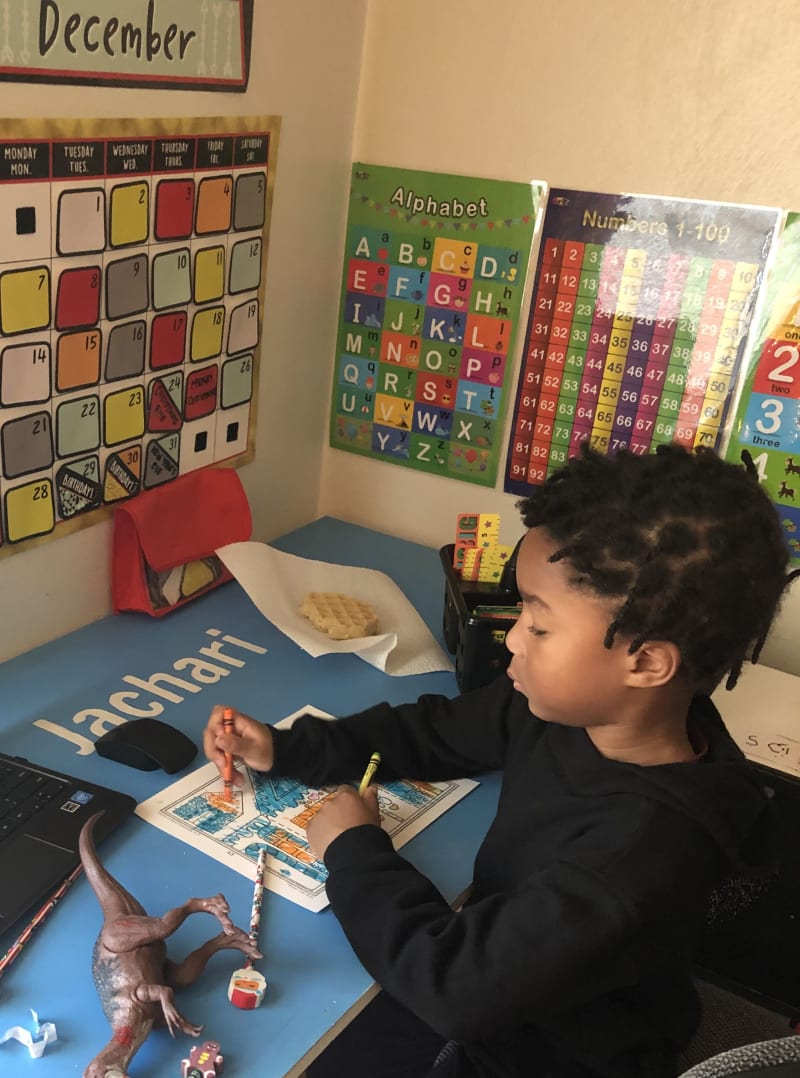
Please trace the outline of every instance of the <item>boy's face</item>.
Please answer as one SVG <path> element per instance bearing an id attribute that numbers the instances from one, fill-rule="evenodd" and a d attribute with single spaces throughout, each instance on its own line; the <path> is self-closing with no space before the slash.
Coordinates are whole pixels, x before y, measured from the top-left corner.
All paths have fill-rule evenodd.
<path id="1" fill-rule="evenodd" d="M 543 528 L 534 528 L 527 533 L 520 548 L 516 570 L 517 584 L 522 600 L 522 613 L 505 640 L 512 655 L 508 670 L 516 689 L 527 697 L 531 712 L 543 720 L 573 726 L 586 727 L 613 722 L 616 709 L 622 700 L 631 657 L 628 651 L 629 639 L 615 639 L 612 649 L 604 647 L 604 638 L 617 603 L 597 596 L 593 592 L 570 582 L 576 571 L 564 560 L 552 563 L 547 560 L 558 548 Z"/>

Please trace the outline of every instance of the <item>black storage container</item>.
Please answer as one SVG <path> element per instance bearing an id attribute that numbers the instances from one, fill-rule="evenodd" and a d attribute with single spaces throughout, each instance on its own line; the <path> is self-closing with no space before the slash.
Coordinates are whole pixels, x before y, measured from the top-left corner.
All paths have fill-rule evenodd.
<path id="1" fill-rule="evenodd" d="M 454 543 L 440 548 L 440 556 L 445 576 L 445 589 L 443 619 L 443 631 L 446 647 L 455 656 L 456 678 L 461 692 L 485 685 L 506 670 L 511 655 L 505 645 L 505 636 L 516 621 L 516 615 L 487 617 L 474 613 L 476 607 L 514 607 L 519 601 L 515 577 L 516 550 L 505 567 L 499 583 L 478 582 L 463 580 L 453 567 Z"/>

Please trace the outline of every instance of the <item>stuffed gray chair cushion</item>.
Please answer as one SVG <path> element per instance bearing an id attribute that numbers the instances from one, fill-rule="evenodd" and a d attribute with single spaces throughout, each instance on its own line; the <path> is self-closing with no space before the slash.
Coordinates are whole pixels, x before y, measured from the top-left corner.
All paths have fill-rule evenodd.
<path id="1" fill-rule="evenodd" d="M 793 1032 L 788 1018 L 742 998 L 723 988 L 698 979 L 696 983 L 702 1006 L 702 1017 L 700 1025 L 692 1041 L 679 1060 L 681 1074 L 694 1066 L 719 1054 L 738 1047 L 791 1036 Z"/>
<path id="2" fill-rule="evenodd" d="M 790 1036 L 739 1047 L 715 1055 L 684 1072 L 679 1078 L 724 1078 L 739 1075 L 749 1078 L 800 1078 L 800 1036 Z"/>

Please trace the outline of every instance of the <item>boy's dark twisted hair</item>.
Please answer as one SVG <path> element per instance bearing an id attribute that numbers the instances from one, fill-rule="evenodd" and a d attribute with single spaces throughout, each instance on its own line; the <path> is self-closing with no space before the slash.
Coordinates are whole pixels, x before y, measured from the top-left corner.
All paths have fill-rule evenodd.
<path id="1" fill-rule="evenodd" d="M 744 454 L 745 467 L 723 461 L 712 450 L 701 448 L 691 452 L 677 445 L 660 445 L 653 455 L 636 455 L 624 450 L 609 458 L 584 446 L 581 455 L 571 459 L 530 496 L 517 502 L 526 527 L 544 527 L 559 546 L 550 561 L 566 560 L 576 571 L 576 582 L 600 595 L 620 600 L 606 634 L 605 645 L 610 648 L 617 633 L 632 637 L 631 654 L 648 639 L 668 640 L 679 646 L 685 671 L 699 684 L 714 684 L 727 672 L 726 688 L 733 688 L 748 652 L 755 663 L 790 575 L 785 572 L 790 557 L 776 509 L 761 486 L 749 455 Z"/>

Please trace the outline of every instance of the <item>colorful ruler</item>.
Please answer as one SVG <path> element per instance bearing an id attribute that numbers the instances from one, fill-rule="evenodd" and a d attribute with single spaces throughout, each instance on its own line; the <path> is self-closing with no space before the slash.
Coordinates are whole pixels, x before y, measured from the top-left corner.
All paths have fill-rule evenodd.
<path id="1" fill-rule="evenodd" d="M 504 392 L 513 348 L 536 215 L 544 185 L 490 180 L 358 164 L 353 167 L 332 402 L 330 440 L 333 447 L 432 473 L 492 486 L 496 480 L 505 406 Z"/>
<path id="2" fill-rule="evenodd" d="M 663 442 L 717 447 L 720 439 L 769 245 L 780 218 L 777 209 L 656 197 L 552 189 L 546 209 L 506 467 L 504 490 L 523 494 L 542 482 L 588 439 L 594 447 L 611 453 L 623 447 L 644 454 Z"/>
<path id="3" fill-rule="evenodd" d="M 800 212 L 787 213 L 785 225 L 778 242 L 775 261 L 757 327 L 751 338 L 752 345 L 743 364 L 744 381 L 727 451 L 728 459 L 739 461 L 743 449 L 749 450 L 759 471 L 760 478 L 777 506 L 794 561 L 800 561 Z"/>

